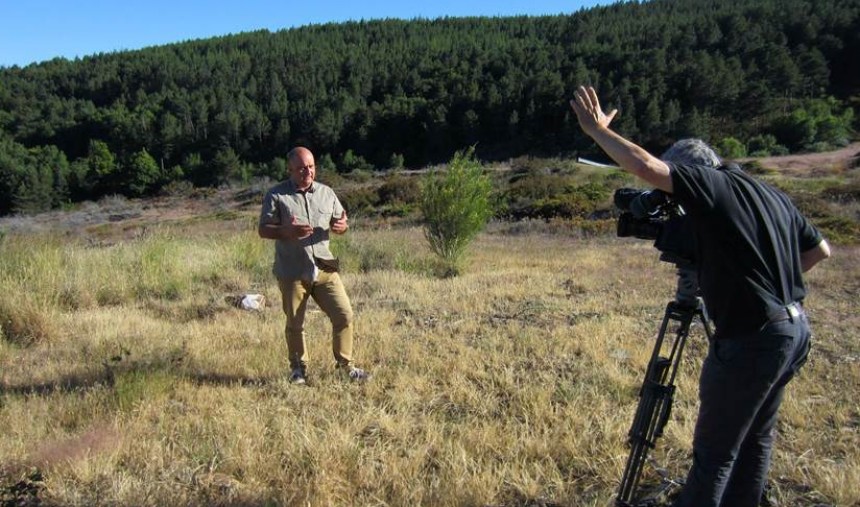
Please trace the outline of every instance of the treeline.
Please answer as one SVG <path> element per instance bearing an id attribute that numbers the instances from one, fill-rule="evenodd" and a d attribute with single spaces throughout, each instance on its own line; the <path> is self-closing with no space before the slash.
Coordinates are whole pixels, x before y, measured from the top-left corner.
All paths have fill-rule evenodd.
<path id="1" fill-rule="evenodd" d="M 454 151 L 474 144 L 481 159 L 496 160 L 527 154 L 586 153 L 594 147 L 579 133 L 566 101 L 582 82 L 596 85 L 609 106 L 620 110 L 616 128 L 658 150 L 682 135 L 709 139 L 729 156 L 817 149 L 848 143 L 860 98 L 860 0 L 658 0 L 613 4 L 565 16 L 372 21 L 310 26 L 271 33 L 264 31 L 130 51 L 0 69 L 0 214 L 43 210 L 108 194 L 145 195 L 176 184 L 208 186 L 260 176 L 283 177 L 286 150 L 299 143 L 313 148 L 322 167 L 347 172 L 356 169 L 423 166 L 448 160 Z"/>

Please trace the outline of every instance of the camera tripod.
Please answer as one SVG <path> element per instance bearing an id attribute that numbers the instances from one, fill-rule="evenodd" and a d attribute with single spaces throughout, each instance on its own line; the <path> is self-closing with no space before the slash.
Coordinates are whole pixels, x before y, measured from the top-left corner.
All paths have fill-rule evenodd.
<path id="1" fill-rule="evenodd" d="M 698 317 L 710 342 L 712 335 L 711 325 L 702 298 L 677 298 L 668 303 L 639 394 L 639 402 L 628 437 L 628 442 L 631 448 L 622 478 L 615 504 L 618 507 L 646 507 L 655 505 L 656 497 L 674 482 L 664 476 L 663 488 L 654 495 L 647 495 L 643 498 L 634 499 L 649 450 L 654 448 L 657 440 L 663 433 L 663 429 L 669 418 L 676 386 L 675 381 L 682 354 L 693 318 Z M 663 356 L 664 340 L 670 322 L 676 323 L 674 340 L 665 347 L 667 354 Z M 681 283 L 679 283 L 679 295 L 681 295 Z M 678 301 L 690 301 L 684 303 Z"/>

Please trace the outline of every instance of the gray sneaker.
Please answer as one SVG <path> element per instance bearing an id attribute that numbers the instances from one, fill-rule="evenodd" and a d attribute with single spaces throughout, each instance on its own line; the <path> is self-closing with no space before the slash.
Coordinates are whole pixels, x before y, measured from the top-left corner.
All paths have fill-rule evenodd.
<path id="1" fill-rule="evenodd" d="M 289 377 L 289 382 L 293 384 L 302 385 L 306 384 L 306 376 L 304 368 L 298 367 L 297 368 L 293 368 Z"/>

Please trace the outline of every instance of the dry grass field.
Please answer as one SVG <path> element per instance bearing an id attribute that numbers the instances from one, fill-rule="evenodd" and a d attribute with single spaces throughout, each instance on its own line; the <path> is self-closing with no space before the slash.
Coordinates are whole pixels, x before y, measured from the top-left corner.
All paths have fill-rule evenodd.
<path id="1" fill-rule="evenodd" d="M 256 237 L 254 205 L 141 225 L 146 209 L 112 222 L 11 233 L 0 241 L 0 496 L 1 505 L 472 506 L 611 506 L 628 452 L 625 442 L 645 368 L 663 311 L 674 292 L 675 272 L 646 241 L 587 235 L 563 222 L 493 223 L 472 246 L 462 276 L 438 278 L 421 229 L 407 222 L 393 226 L 356 220 L 349 234 L 335 242 L 356 314 L 358 362 L 374 375 L 369 383 L 353 384 L 336 375 L 331 357 L 328 321 L 315 307 L 309 315 L 310 386 L 289 385 L 279 292 L 270 272 L 272 244 Z M 810 273 L 807 306 L 816 333 L 810 361 L 791 386 L 783 409 L 769 492 L 771 506 L 860 506 L 860 341 L 860 246 L 836 245 L 833 257 Z M 684 358 L 672 417 L 654 455 L 671 477 L 682 477 L 689 465 L 698 372 L 707 347 L 701 328 L 694 329 Z M 261 312 L 244 311 L 230 304 L 231 297 L 250 292 L 264 293 L 269 303 Z M 649 466 L 646 482 L 657 481 Z"/>

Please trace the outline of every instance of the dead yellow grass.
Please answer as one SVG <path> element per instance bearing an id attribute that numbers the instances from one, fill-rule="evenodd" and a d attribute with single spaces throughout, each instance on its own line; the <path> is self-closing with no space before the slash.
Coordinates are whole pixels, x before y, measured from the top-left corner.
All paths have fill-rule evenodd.
<path id="1" fill-rule="evenodd" d="M 100 248 L 28 238 L 6 238 L 1 293 L 29 288 L 48 329 L 35 340 L 0 339 L 0 467 L 11 482 L 37 466 L 45 476 L 41 497 L 51 503 L 85 505 L 346 505 L 605 506 L 612 502 L 627 454 L 625 441 L 643 372 L 663 311 L 674 290 L 674 272 L 646 242 L 531 232 L 512 234 L 497 226 L 477 239 L 462 277 L 439 279 L 430 274 L 432 261 L 419 228 L 355 229 L 340 244 L 347 270 L 343 276 L 357 313 L 358 361 L 375 375 L 367 385 L 347 384 L 332 368 L 328 321 L 313 307 L 307 322 L 311 387 L 288 385 L 280 297 L 269 272 L 272 248 L 250 230 L 218 232 L 213 224 L 200 236 L 158 230 L 131 241 Z M 856 505 L 860 500 L 860 410 L 855 399 L 858 382 L 858 290 L 860 249 L 839 248 L 833 259 L 811 273 L 809 307 L 816 329 L 816 350 L 802 375 L 791 385 L 783 414 L 772 476 L 773 496 L 783 505 Z M 686 471 L 696 407 L 696 377 L 706 347 L 701 330 L 695 330 L 682 368 L 674 414 L 655 456 L 676 478 Z M 243 291 L 262 291 L 270 303 L 261 313 L 244 312 L 229 305 L 224 297 Z M 14 316 L 14 302 L 3 300 L 4 313 Z"/>

